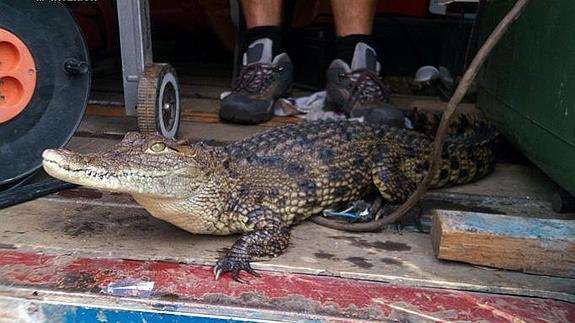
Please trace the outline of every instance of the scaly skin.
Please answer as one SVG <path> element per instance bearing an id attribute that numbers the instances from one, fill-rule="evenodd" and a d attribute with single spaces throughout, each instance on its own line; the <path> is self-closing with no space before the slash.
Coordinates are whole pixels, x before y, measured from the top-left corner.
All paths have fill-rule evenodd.
<path id="1" fill-rule="evenodd" d="M 335 208 L 356 200 L 377 188 L 388 203 L 402 203 L 415 189 L 417 184 L 426 174 L 431 141 L 427 136 L 416 132 L 383 126 L 374 126 L 352 121 L 318 121 L 276 128 L 223 147 L 214 147 L 198 144 L 191 145 L 155 135 L 130 133 L 110 151 L 96 154 L 80 154 L 64 150 L 46 150 L 43 155 L 45 170 L 54 177 L 80 185 L 130 194 L 154 216 L 195 234 L 225 235 L 243 233 L 226 255 L 219 260 L 215 268 L 216 278 L 223 272 L 231 272 L 235 280 L 242 281 L 238 274 L 242 269 L 255 274 L 249 264 L 252 257 L 272 257 L 281 254 L 288 247 L 291 225 L 318 213 L 327 208 Z M 432 187 L 438 187 L 468 182 L 487 174 L 492 166 L 491 136 L 476 130 L 469 135 L 452 137 L 446 144 L 440 169 L 434 178 Z"/>

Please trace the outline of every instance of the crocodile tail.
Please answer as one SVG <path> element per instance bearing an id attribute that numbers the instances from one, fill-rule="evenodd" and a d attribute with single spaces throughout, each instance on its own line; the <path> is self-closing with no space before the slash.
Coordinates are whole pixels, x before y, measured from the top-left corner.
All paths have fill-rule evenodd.
<path id="1" fill-rule="evenodd" d="M 448 136 L 452 136 L 473 135 L 477 129 L 482 129 L 493 128 L 487 119 L 479 112 L 470 112 L 468 113 L 461 113 L 457 114 L 450 124 L 448 131 Z M 443 113 L 427 111 L 421 111 L 416 108 L 406 113 L 406 116 L 409 120 L 414 131 L 416 131 L 431 137 L 435 136 Z"/>
<path id="2" fill-rule="evenodd" d="M 431 187 L 443 187 L 461 184 L 471 182 L 487 175 L 492 171 L 494 164 L 494 149 L 498 134 L 494 127 L 487 122 L 478 120 L 472 129 L 468 129 L 462 132 L 459 128 L 456 133 L 451 135 L 447 138 L 443 148 L 440 166 L 432 178 Z"/>

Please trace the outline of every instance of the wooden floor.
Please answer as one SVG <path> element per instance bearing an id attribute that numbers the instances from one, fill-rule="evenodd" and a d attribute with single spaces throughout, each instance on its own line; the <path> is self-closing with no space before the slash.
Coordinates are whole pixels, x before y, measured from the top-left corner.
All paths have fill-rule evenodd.
<path id="1" fill-rule="evenodd" d="M 37 251 L 56 255 L 153 260 L 213 265 L 221 249 L 230 246 L 237 237 L 222 237 L 191 235 L 171 225 L 153 218 L 128 196 L 78 188 L 1 210 L 0 248 Z M 575 302 L 575 281 L 570 279 L 539 276 L 437 260 L 434 256 L 429 234 L 407 231 L 398 234 L 393 228 L 380 233 L 350 234 L 329 229 L 310 223 L 304 223 L 294 228 L 290 247 L 284 255 L 274 259 L 254 263 L 254 268 L 261 270 L 345 277 L 427 287 L 434 287 L 543 297 Z M 427 217 L 434 208 L 474 210 L 524 216 L 571 218 L 572 214 L 557 215 L 550 210 L 550 198 L 555 186 L 548 178 L 533 167 L 514 164 L 498 164 L 495 173 L 478 182 L 453 188 L 429 192 L 421 204 L 422 217 Z M 220 93 L 228 88 L 230 80 L 224 76 L 208 77 L 181 77 L 182 84 L 184 116 L 180 136 L 196 140 L 214 140 L 218 142 L 230 142 L 278 125 L 295 122 L 295 118 L 276 118 L 266 124 L 248 127 L 221 123 L 217 120 L 218 98 Z M 124 116 L 121 104 L 121 85 L 117 79 L 97 79 L 94 83 L 92 101 L 77 133 L 67 146 L 71 149 L 84 152 L 103 150 L 119 141 L 125 132 L 137 130 L 136 118 Z M 406 107 L 423 107 L 440 108 L 446 104 L 438 100 L 404 96 L 396 96 L 395 101 Z"/>

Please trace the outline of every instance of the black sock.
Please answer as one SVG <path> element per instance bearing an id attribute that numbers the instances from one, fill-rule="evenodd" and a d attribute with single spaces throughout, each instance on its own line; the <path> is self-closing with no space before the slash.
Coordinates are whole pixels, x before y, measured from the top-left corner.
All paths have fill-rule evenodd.
<path id="1" fill-rule="evenodd" d="M 378 52 L 377 44 L 371 35 L 359 34 L 353 34 L 341 37 L 337 37 L 335 42 L 336 46 L 336 58 L 342 60 L 351 66 L 352 59 L 357 43 L 362 42 L 374 49 L 377 54 Z"/>
<path id="2" fill-rule="evenodd" d="M 245 34 L 244 41 L 244 53 L 248 46 L 254 42 L 259 39 L 265 38 L 269 38 L 273 41 L 272 50 L 272 58 L 283 52 L 282 35 L 282 28 L 278 26 L 260 26 L 248 29 L 247 29 Z"/>

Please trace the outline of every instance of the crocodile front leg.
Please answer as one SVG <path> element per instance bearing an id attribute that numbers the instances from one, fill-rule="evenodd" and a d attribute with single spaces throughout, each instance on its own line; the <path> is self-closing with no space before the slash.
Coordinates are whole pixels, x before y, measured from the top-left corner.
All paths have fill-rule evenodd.
<path id="1" fill-rule="evenodd" d="M 259 276 L 253 269 L 250 264 L 252 257 L 274 257 L 279 255 L 289 246 L 290 230 L 288 225 L 282 224 L 280 215 L 274 213 L 261 207 L 249 213 L 248 217 L 253 220 L 254 225 L 254 230 L 245 234 L 235 242 L 226 255 L 219 259 L 214 269 L 215 279 L 217 280 L 222 273 L 230 272 L 234 280 L 245 284 L 246 281 L 239 277 L 239 273 L 243 270 L 255 276 Z"/>

